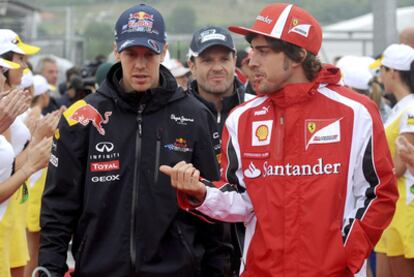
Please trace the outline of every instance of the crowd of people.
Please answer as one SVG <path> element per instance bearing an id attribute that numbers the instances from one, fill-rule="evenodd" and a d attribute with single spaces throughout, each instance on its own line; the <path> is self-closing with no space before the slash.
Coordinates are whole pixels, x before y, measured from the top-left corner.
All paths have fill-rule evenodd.
<path id="1" fill-rule="evenodd" d="M 265 6 L 254 20 L 252 27 L 207 25 L 194 32 L 185 61 L 178 61 L 169 54 L 164 17 L 153 7 L 143 4 L 130 7 L 119 16 L 114 28 L 114 64 L 98 55 L 95 63 L 83 68 L 73 67 L 66 71 L 66 81 L 58 83 L 59 63 L 51 56 L 45 56 L 33 67 L 29 60 L 42 49 L 26 43 L 12 30 L 0 28 L 0 276 L 76 276 L 211 277 L 346 276 L 414 277 L 414 27 L 405 28 L 400 35 L 400 42 L 389 45 L 378 57 L 346 56 L 336 58 L 333 65 L 321 63 L 318 56 L 322 43 L 322 27 L 312 15 L 294 4 L 275 3 Z M 244 36 L 250 47 L 238 51 L 231 32 Z M 74 256 L 74 267 L 67 267 L 68 251 Z"/>

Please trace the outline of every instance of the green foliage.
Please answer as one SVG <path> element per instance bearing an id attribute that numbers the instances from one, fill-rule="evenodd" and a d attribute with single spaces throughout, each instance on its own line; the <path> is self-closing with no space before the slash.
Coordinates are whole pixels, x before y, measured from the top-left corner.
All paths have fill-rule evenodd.
<path id="1" fill-rule="evenodd" d="M 99 54 L 103 54 L 105 55 L 110 52 L 111 52 L 114 39 L 113 28 L 112 24 L 109 24 L 101 22 L 92 22 L 86 27 L 83 34 L 86 44 L 86 54 L 87 58 L 91 59 Z"/>
<path id="2" fill-rule="evenodd" d="M 167 31 L 173 33 L 191 33 L 194 31 L 196 24 L 196 16 L 195 12 L 193 8 L 189 6 L 178 6 L 173 9 L 168 17 L 167 21 L 168 19 Z"/>

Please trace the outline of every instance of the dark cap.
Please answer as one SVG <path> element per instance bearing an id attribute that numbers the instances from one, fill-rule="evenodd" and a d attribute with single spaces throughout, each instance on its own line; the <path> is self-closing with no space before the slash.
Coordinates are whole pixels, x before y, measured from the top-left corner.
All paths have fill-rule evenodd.
<path id="1" fill-rule="evenodd" d="M 234 42 L 230 33 L 228 30 L 220 27 L 212 26 L 207 26 L 202 28 L 194 33 L 192 39 L 188 53 L 188 58 L 195 57 L 199 56 L 203 51 L 210 47 L 215 46 L 223 46 L 229 49 L 234 52 L 236 52 Z"/>
<path id="2" fill-rule="evenodd" d="M 166 41 L 165 24 L 162 16 L 157 10 L 150 6 L 143 4 L 138 4 L 124 11 L 117 20 L 115 27 L 115 38 L 118 52 L 121 52 L 127 48 L 137 46 L 142 46 L 150 49 L 158 54 L 161 53 Z"/>

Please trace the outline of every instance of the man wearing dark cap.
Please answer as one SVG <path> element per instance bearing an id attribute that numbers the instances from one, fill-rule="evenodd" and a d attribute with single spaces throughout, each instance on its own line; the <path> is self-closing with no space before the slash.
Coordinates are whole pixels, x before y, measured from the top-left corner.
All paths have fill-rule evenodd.
<path id="1" fill-rule="evenodd" d="M 66 257 L 69 241 L 73 235 L 72 251 L 75 261 L 75 276 L 125 276 L 156 277 L 225 276 L 230 247 L 222 243 L 222 229 L 219 224 L 208 224 L 192 214 L 178 208 L 176 192 L 169 184 L 169 177 L 158 173 L 159 164 L 174 164 L 182 160 L 193 163 L 209 178 L 218 179 L 219 175 L 215 149 L 220 149 L 215 120 L 204 105 L 178 88 L 174 78 L 168 70 L 161 65 L 167 49 L 164 21 L 160 13 L 148 5 L 136 5 L 122 13 L 115 26 L 116 56 L 120 62 L 113 65 L 97 92 L 75 103 L 67 109 L 55 135 L 42 206 L 41 219 L 42 228 L 39 264 L 55 276 L 63 276 L 67 270 Z"/>
<path id="2" fill-rule="evenodd" d="M 229 31 L 221 27 L 213 26 L 205 26 L 194 33 L 191 42 L 188 52 L 188 64 L 194 79 L 189 85 L 188 92 L 193 95 L 207 107 L 215 116 L 218 126 L 220 136 L 224 125 L 224 124 L 231 110 L 238 105 L 244 102 L 246 98 L 252 99 L 254 95 L 246 95 L 244 87 L 235 74 L 236 58 L 236 51 L 233 39 Z M 244 233 L 244 225 L 240 223 L 231 226 L 231 240 L 233 241 L 232 270 L 238 272 L 242 250 Z"/>
<path id="3" fill-rule="evenodd" d="M 191 164 L 180 162 L 172 168 L 162 165 L 161 171 L 171 176 L 171 184 L 181 192 L 181 206 L 217 220 L 232 222 L 244 221 L 246 227 L 242 263 L 240 274 L 244 277 L 334 277 L 352 277 L 359 270 L 394 214 L 397 193 L 393 167 L 380 117 L 374 103 L 366 97 L 339 85 L 340 71 L 331 65 L 322 65 L 317 58 L 322 42 L 322 31 L 318 22 L 307 12 L 295 5 L 276 3 L 265 7 L 256 18 L 252 28 L 232 26 L 230 30 L 245 36 L 253 50 L 249 64 L 254 73 L 254 88 L 259 96 L 235 108 L 226 121 L 222 135 L 221 182 L 211 182 L 199 178 L 200 172 Z"/>
<path id="4" fill-rule="evenodd" d="M 234 43 L 230 33 L 224 28 L 213 26 L 207 26 L 202 28 L 194 33 L 192 39 L 188 53 L 188 64 L 194 78 L 189 87 L 189 92 L 192 94 L 209 108 L 215 116 L 219 127 L 219 132 L 221 133 L 226 119 L 230 111 L 236 106 L 244 102 L 245 94 L 243 84 L 239 81 L 235 75 L 236 51 Z"/>

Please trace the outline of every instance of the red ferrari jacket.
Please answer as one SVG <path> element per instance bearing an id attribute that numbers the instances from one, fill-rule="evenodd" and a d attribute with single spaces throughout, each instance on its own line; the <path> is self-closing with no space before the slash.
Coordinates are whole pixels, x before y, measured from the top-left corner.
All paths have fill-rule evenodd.
<path id="1" fill-rule="evenodd" d="M 304 84 L 291 84 L 272 94 L 255 98 L 237 107 L 230 115 L 226 122 L 222 138 L 221 181 L 212 183 L 204 181 L 208 186 L 206 200 L 195 210 L 213 219 L 231 222 L 244 222 L 246 226 L 243 259 L 240 273 L 242 277 L 339 276 L 351 276 L 358 271 L 392 218 L 398 196 L 392 163 L 379 113 L 374 103 L 366 97 L 337 84 L 340 77 L 338 68 L 326 66 L 313 82 Z M 189 204 L 180 199 L 182 207 L 187 208 Z"/>

